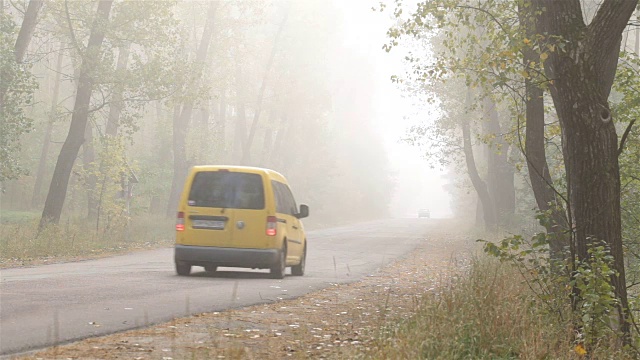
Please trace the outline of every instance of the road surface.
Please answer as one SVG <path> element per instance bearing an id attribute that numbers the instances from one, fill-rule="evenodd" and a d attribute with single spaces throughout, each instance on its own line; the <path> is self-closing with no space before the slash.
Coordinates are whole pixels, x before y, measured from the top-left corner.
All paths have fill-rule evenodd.
<path id="1" fill-rule="evenodd" d="M 415 248 L 437 221 L 425 219 L 392 219 L 308 232 L 308 256 L 305 277 L 286 276 L 283 280 L 270 279 L 267 270 L 220 268 L 216 274 L 206 274 L 201 267 L 194 267 L 190 277 L 178 277 L 174 270 L 172 249 L 154 250 L 95 260 L 4 270 L 0 270 L 0 355 L 6 355 L 167 321 L 171 319 L 197 313 L 217 311 L 294 297 L 338 283 L 354 281 L 366 276 L 385 264 Z"/>

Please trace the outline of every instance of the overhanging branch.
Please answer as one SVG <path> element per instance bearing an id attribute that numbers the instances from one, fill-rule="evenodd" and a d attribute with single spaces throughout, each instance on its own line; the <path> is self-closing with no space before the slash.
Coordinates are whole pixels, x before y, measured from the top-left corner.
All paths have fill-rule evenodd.
<path id="1" fill-rule="evenodd" d="M 620 156 L 622 154 L 626 140 L 631 130 L 634 123 L 635 123 L 636 119 L 635 119 L 631 121 L 627 127 L 621 139 L 618 151 L 618 156 Z"/>

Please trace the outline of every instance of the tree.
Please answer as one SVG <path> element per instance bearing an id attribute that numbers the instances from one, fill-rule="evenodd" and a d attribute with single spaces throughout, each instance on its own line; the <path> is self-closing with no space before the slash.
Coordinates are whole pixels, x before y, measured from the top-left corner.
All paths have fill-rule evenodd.
<path id="1" fill-rule="evenodd" d="M 284 9 L 285 13 L 279 25 L 270 54 L 268 59 L 259 91 L 254 111 L 254 117 L 247 135 L 243 136 L 244 140 L 242 147 L 242 155 L 241 164 L 248 164 L 250 160 L 250 151 L 255 135 L 262 110 L 262 104 L 269 76 L 278 47 L 281 35 L 286 23 L 289 9 Z M 246 131 L 244 127 L 241 131 Z"/>
<path id="2" fill-rule="evenodd" d="M 568 1 L 534 0 L 536 18 L 546 43 L 557 46 L 557 51 L 550 51 L 544 65 L 547 77 L 552 80 L 549 87 L 562 129 L 564 162 L 566 170 L 577 257 L 580 262 L 589 263 L 591 257 L 589 250 L 603 243 L 607 244 L 614 259 L 615 274 L 611 279 L 619 305 L 619 324 L 624 334 L 629 335 L 630 325 L 621 230 L 619 148 L 618 137 L 609 104 L 609 97 L 616 72 L 623 31 L 638 4 L 637 0 L 622 1 L 608 0 L 603 1 L 591 23 L 587 25 L 583 18 L 580 1 L 576 0 Z"/>
<path id="3" fill-rule="evenodd" d="M 16 40 L 14 48 L 14 58 L 16 63 L 18 64 L 22 63 L 28 47 L 36 27 L 40 10 L 44 4 L 44 0 L 31 0 L 28 5 L 25 14 L 24 19 Z M 3 107 L 5 95 L 10 86 L 15 75 L 12 71 L 7 71 L 3 68 L 1 81 L 0 82 L 0 108 Z"/>
<path id="4" fill-rule="evenodd" d="M 540 68 L 540 53 L 533 48 L 534 43 L 530 41 L 531 46 L 524 46 L 522 50 L 523 64 L 529 75 L 524 78 L 525 88 L 524 100 L 525 106 L 525 145 L 524 154 L 526 159 L 532 190 L 539 210 L 543 213 L 550 213 L 550 219 L 544 223 L 547 232 L 550 236 L 550 254 L 553 259 L 560 260 L 565 258 L 564 253 L 568 245 L 566 229 L 569 228 L 565 210 L 559 195 L 553 185 L 546 154 L 545 143 L 545 124 L 544 91 L 540 84 L 546 82 L 547 79 L 541 79 Z M 518 7 L 519 22 L 521 29 L 520 33 L 528 40 L 535 38 L 536 30 L 534 7 L 527 2 L 519 2 Z"/>
<path id="5" fill-rule="evenodd" d="M 58 112 L 58 101 L 60 89 L 60 83 L 62 71 L 62 62 L 64 55 L 62 42 L 58 51 L 58 56 L 56 64 L 56 71 L 51 100 L 51 105 L 44 137 L 43 144 L 37 170 L 33 193 L 31 203 L 31 207 L 36 207 L 41 201 L 41 191 L 49 149 L 54 122 Z"/>
<path id="6" fill-rule="evenodd" d="M 59 222 L 66 196 L 67 189 L 73 165 L 84 140 L 84 136 L 87 124 L 91 96 L 95 79 L 93 72 L 101 54 L 100 50 L 105 36 L 105 29 L 108 22 L 113 0 L 100 0 L 98 5 L 87 47 L 82 60 L 75 103 L 68 135 L 59 154 L 40 222 L 40 229 L 50 223 L 56 224 Z"/>
<path id="7" fill-rule="evenodd" d="M 518 84 L 524 82 L 528 136 L 525 152 L 531 172 L 530 176 L 539 206 L 552 212 L 550 231 L 558 235 L 563 218 L 557 198 L 551 190 L 544 149 L 544 125 L 542 93 L 536 86 L 547 86 L 552 97 L 562 133 L 562 154 L 565 167 L 568 220 L 573 237 L 570 248 L 575 250 L 570 258 L 572 280 L 581 269 L 588 269 L 591 264 L 591 253 L 604 243 L 614 260 L 615 273 L 610 280 L 617 297 L 620 329 L 629 334 L 628 307 L 621 235 L 619 154 L 621 150 L 608 101 L 617 67 L 622 32 L 638 2 L 607 0 L 601 3 L 591 22 L 586 25 L 579 0 L 556 1 L 550 0 L 475 3 L 441 0 L 421 3 L 409 21 L 389 31 L 392 41 L 386 48 L 397 45 L 396 39 L 406 33 L 420 38 L 425 28 L 446 28 L 444 44 L 446 53 L 429 72 L 417 66 L 416 75 L 427 78 L 432 75 L 443 78 L 442 73 L 464 74 L 468 83 L 479 85 L 491 84 L 495 89 L 507 89 L 511 96 L 522 98 Z M 562 236 L 552 236 L 552 251 L 557 254 L 565 243 Z M 574 307 L 584 299 L 574 287 Z M 479 28 L 485 30 L 482 37 L 472 31 Z M 536 76 L 542 69 L 540 63 L 544 63 L 544 76 Z M 488 54 L 487 49 L 498 49 L 493 56 Z M 520 55 L 524 63 L 517 62 Z M 460 28 L 470 30 L 466 34 Z"/>
<path id="8" fill-rule="evenodd" d="M 468 175 L 477 194 L 482 207 L 483 220 L 485 225 L 485 229 L 490 230 L 495 229 L 497 223 L 495 202 L 493 201 L 486 182 L 480 177 L 476 164 L 471 141 L 471 135 L 470 124 L 468 120 L 464 119 L 460 121 L 460 126 L 462 131 L 463 143 L 463 149 L 465 157 L 465 161 Z M 467 110 L 471 108 L 471 102 L 473 97 L 471 89 L 467 89 L 466 99 L 465 103 Z"/>
<path id="9" fill-rule="evenodd" d="M 14 37 L 16 27 L 10 15 L 4 12 L 4 6 L 0 15 L 0 181 L 17 178 L 23 171 L 17 157 L 20 150 L 19 138 L 23 134 L 29 132 L 32 128 L 32 121 L 24 115 L 24 107 L 31 103 L 31 97 L 37 85 L 29 70 L 29 64 L 23 63 L 27 48 L 30 42 L 36 27 L 40 10 L 45 2 L 38 0 L 31 0 L 28 4 L 22 24 L 16 37 Z"/>
<path id="10" fill-rule="evenodd" d="M 170 216 L 175 212 L 184 180 L 187 174 L 188 166 L 186 148 L 186 135 L 193 112 L 195 99 L 191 98 L 186 98 L 179 111 L 174 118 L 173 129 L 173 167 L 174 169 L 171 190 L 167 210 L 167 215 Z M 213 1 L 208 4 L 207 18 L 198 49 L 197 47 L 195 62 L 203 67 L 206 63 L 213 32 L 214 24 L 219 4 L 217 1 Z M 204 73 L 204 68 L 199 71 L 193 74 L 187 84 L 188 87 L 195 87 L 199 84 Z"/>

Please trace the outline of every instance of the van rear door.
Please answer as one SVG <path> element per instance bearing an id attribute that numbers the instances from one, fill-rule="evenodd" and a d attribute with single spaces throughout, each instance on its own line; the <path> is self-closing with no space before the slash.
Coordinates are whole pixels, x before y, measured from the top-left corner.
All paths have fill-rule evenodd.
<path id="1" fill-rule="evenodd" d="M 256 174 L 223 170 L 216 170 L 212 171 L 200 171 L 194 175 L 190 188 L 185 215 L 185 226 L 189 229 L 185 235 L 185 245 L 228 247 L 248 247 L 239 240 L 236 231 L 243 230 L 248 220 L 238 220 L 237 217 L 246 218 L 245 211 L 258 211 L 265 208 L 264 194 L 261 175 Z"/>
<path id="2" fill-rule="evenodd" d="M 254 248 L 262 249 L 268 247 L 266 232 L 267 211 L 266 206 L 264 179 L 265 175 L 258 173 L 232 172 L 234 184 L 233 195 L 234 193 L 234 203 L 232 204 L 234 216 L 232 225 L 233 231 L 230 243 L 230 247 L 241 248 Z"/>

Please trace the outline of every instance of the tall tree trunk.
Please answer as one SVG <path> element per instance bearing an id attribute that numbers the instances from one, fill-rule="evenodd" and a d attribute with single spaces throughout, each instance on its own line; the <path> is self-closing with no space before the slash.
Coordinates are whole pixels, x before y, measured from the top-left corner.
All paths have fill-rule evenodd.
<path id="1" fill-rule="evenodd" d="M 200 155 L 201 157 L 200 161 L 206 163 L 211 163 L 212 157 L 215 153 L 215 143 L 211 137 L 211 128 L 210 123 L 212 120 L 211 114 L 217 105 L 217 101 L 215 98 L 211 98 L 210 100 L 204 103 L 202 108 L 200 108 L 200 121 L 197 127 L 198 135 L 199 147 L 205 150 Z M 213 121 L 215 121 L 215 114 L 213 117 Z"/>
<path id="2" fill-rule="evenodd" d="M 261 113 L 262 109 L 262 103 L 269 75 L 277 49 L 279 44 L 280 38 L 288 17 L 288 9 L 286 9 L 285 14 L 280 24 L 274 40 L 274 42 L 266 67 L 265 71 L 259 91 L 252 123 L 246 140 L 243 144 L 242 153 L 242 159 L 241 163 L 245 164 L 249 164 L 251 153 L 250 155 L 251 148 Z"/>
<path id="3" fill-rule="evenodd" d="M 245 99 L 243 88 L 243 81 L 240 61 L 237 58 L 235 66 L 235 113 L 236 115 L 234 121 L 235 124 L 233 134 L 233 143 L 232 145 L 233 161 L 243 165 L 243 155 L 247 134 Z"/>
<path id="4" fill-rule="evenodd" d="M 637 25 L 636 28 L 636 43 L 633 49 L 635 50 L 636 54 L 636 55 L 640 56 L 640 25 Z M 636 10 L 636 23 L 639 24 L 640 24 L 640 10 Z"/>
<path id="5" fill-rule="evenodd" d="M 31 0 L 26 10 L 24 19 L 15 44 L 15 58 L 18 63 L 22 62 L 27 49 L 36 27 L 39 12 L 44 4 L 44 0 Z"/>
<path id="6" fill-rule="evenodd" d="M 193 111 L 194 103 L 193 99 L 186 99 L 183 104 L 179 118 L 174 118 L 173 131 L 173 139 L 174 170 L 170 195 L 166 214 L 170 217 L 174 215 L 178 204 L 181 189 L 189 167 L 186 152 L 186 138 L 187 132 Z M 196 62 L 205 65 L 213 31 L 215 16 L 219 3 L 214 1 L 209 4 L 207 19 L 201 40 L 196 53 Z M 201 81 L 202 74 L 198 73 L 192 79 L 191 86 L 196 86 L 199 81 Z"/>
<path id="7" fill-rule="evenodd" d="M 108 22 L 113 0 L 101 0 L 98 5 L 97 12 L 89 39 L 87 49 L 82 62 L 76 98 L 69 131 L 58 158 L 40 222 L 40 229 L 50 222 L 58 225 L 66 196 L 70 175 L 76 158 L 84 140 L 84 135 L 87 124 L 91 94 L 93 89 L 94 80 L 91 74 L 92 67 L 99 58 L 100 49 L 104 38 L 104 25 Z"/>
<path id="8" fill-rule="evenodd" d="M 496 226 L 496 219 L 495 210 L 487 185 L 480 176 L 475 161 L 471 140 L 470 124 L 469 121 L 462 121 L 460 124 L 463 136 L 463 147 L 467 168 L 467 172 L 479 198 L 482 205 L 485 228 L 488 230 L 493 230 Z M 471 90 L 467 90 L 467 99 L 466 101 L 468 109 L 471 102 Z"/>
<path id="9" fill-rule="evenodd" d="M 290 126 L 287 116 L 281 116 L 280 123 L 276 133 L 275 139 L 273 143 L 270 159 L 269 166 L 270 166 L 276 169 L 282 168 L 284 166 L 283 157 L 283 143 L 285 140 L 285 134 L 287 133 Z"/>
<path id="10" fill-rule="evenodd" d="M 38 15 L 44 3 L 44 0 L 31 0 L 28 5 L 25 14 L 14 48 L 15 63 L 22 63 L 23 59 L 36 27 L 38 19 Z M 0 108 L 4 107 L 4 99 L 6 94 L 13 79 L 14 73 L 3 71 L 0 75 Z"/>
<path id="11" fill-rule="evenodd" d="M 226 94 L 226 89 L 222 89 L 220 96 L 219 106 L 217 119 L 216 124 L 216 128 L 218 144 L 219 154 L 227 155 L 226 146 L 226 120 L 227 111 Z M 225 158 L 221 160 L 227 161 Z"/>
<path id="12" fill-rule="evenodd" d="M 183 180 L 179 178 L 184 170 L 181 168 L 178 169 L 179 165 L 176 160 L 181 156 L 186 157 L 185 153 L 178 154 L 185 146 L 185 136 L 181 136 L 180 122 L 181 106 L 177 104 L 174 108 L 172 119 L 172 145 L 173 151 L 174 169 L 168 203 L 169 205 L 167 208 L 166 213 L 168 217 L 174 216 L 177 208 L 171 205 L 173 201 L 178 202 L 177 195 L 174 197 L 174 193 L 179 193 L 180 191 L 179 185 Z"/>
<path id="13" fill-rule="evenodd" d="M 42 150 L 37 169 L 31 203 L 32 208 L 39 206 L 41 199 L 41 192 L 43 180 L 44 179 L 52 132 L 57 113 L 62 63 L 64 55 L 62 42 L 61 42 L 56 65 L 56 72 L 51 101 L 51 106 L 43 141 Z"/>
<path id="14" fill-rule="evenodd" d="M 277 119 L 276 112 L 271 109 L 269 117 L 269 124 L 265 127 L 265 131 L 263 143 L 263 148 L 261 161 L 261 165 L 267 167 L 271 156 L 273 145 L 273 125 Z"/>
<path id="15" fill-rule="evenodd" d="M 577 256 L 579 261 L 586 263 L 591 262 L 590 249 L 605 242 L 608 246 L 613 257 L 616 273 L 611 280 L 619 305 L 619 325 L 625 336 L 625 342 L 630 342 L 630 324 L 621 231 L 620 185 L 618 155 L 618 139 L 608 101 L 617 66 L 623 31 L 638 2 L 634 0 L 624 1 L 604 0 L 588 27 L 584 22 L 579 1 L 535 0 L 536 8 L 546 10 L 537 12 L 537 20 L 543 27 L 541 34 L 564 39 L 565 49 L 550 53 L 545 65 L 546 76 L 555 81 L 549 87 L 558 116 L 563 136 L 563 151 L 571 211 L 573 218 Z"/>
<path id="16" fill-rule="evenodd" d="M 509 161 L 508 157 L 510 145 L 504 139 L 495 102 L 487 95 L 483 101 L 485 114 L 487 114 L 487 118 L 484 123 L 485 131 L 495 139 L 489 146 L 487 150 L 488 167 L 487 182 L 488 188 L 496 214 L 496 220 L 498 225 L 505 226 L 509 226 L 509 220 L 515 215 L 515 197 L 514 170 Z"/>
<path id="17" fill-rule="evenodd" d="M 565 259 L 564 252 L 569 243 L 569 239 L 567 235 L 568 223 L 563 205 L 553 186 L 553 182 L 546 159 L 545 138 L 545 120 L 543 91 L 531 77 L 526 77 L 525 82 L 525 146 L 524 153 L 527 163 L 528 174 L 538 209 L 544 213 L 550 212 L 550 218 L 543 223 L 550 238 L 549 243 L 551 259 L 560 260 Z M 524 28 L 524 32 L 529 39 L 535 38 L 536 28 L 532 21 L 533 13 L 533 7 L 519 6 L 519 13 L 520 22 Z M 523 57 L 525 67 L 532 75 L 537 70 L 533 64 L 539 61 L 540 55 L 531 48 L 524 48 Z"/>
<path id="18" fill-rule="evenodd" d="M 99 230 L 100 218 L 105 192 L 107 189 L 107 183 L 112 174 L 108 173 L 105 157 L 111 158 L 115 155 L 111 153 L 111 145 L 118 135 L 118 131 L 120 122 L 120 116 L 124 106 L 123 101 L 123 84 L 115 84 L 112 94 L 112 99 L 109 105 L 109 110 L 103 144 L 104 147 L 100 164 L 99 173 L 101 177 L 101 183 L 99 193 L 96 187 L 98 178 L 94 178 L 91 184 L 93 190 L 89 192 L 90 195 L 89 200 L 88 218 L 96 222 L 96 230 Z M 119 47 L 118 59 L 116 66 L 116 72 L 121 73 L 127 70 L 130 51 L 130 44 L 126 44 Z"/>
<path id="19" fill-rule="evenodd" d="M 97 207 L 98 209 L 98 204 L 99 194 L 97 194 L 97 184 L 98 180 L 95 167 L 96 160 L 94 144 L 93 125 L 89 120 L 86 127 L 84 137 L 84 143 L 82 144 L 83 152 L 82 157 L 83 161 L 85 188 L 87 192 L 87 216 L 88 220 L 92 221 L 96 219 L 98 214 Z"/>
<path id="20" fill-rule="evenodd" d="M 118 135 L 118 131 L 120 123 L 120 117 L 124 107 L 123 100 L 123 85 L 116 85 L 112 96 L 112 100 L 109 105 L 109 111 L 105 134 L 110 138 L 114 138 Z M 125 44 L 127 45 L 120 46 L 116 68 L 116 72 L 121 73 L 126 72 L 128 64 L 130 52 L 130 44 Z"/>

